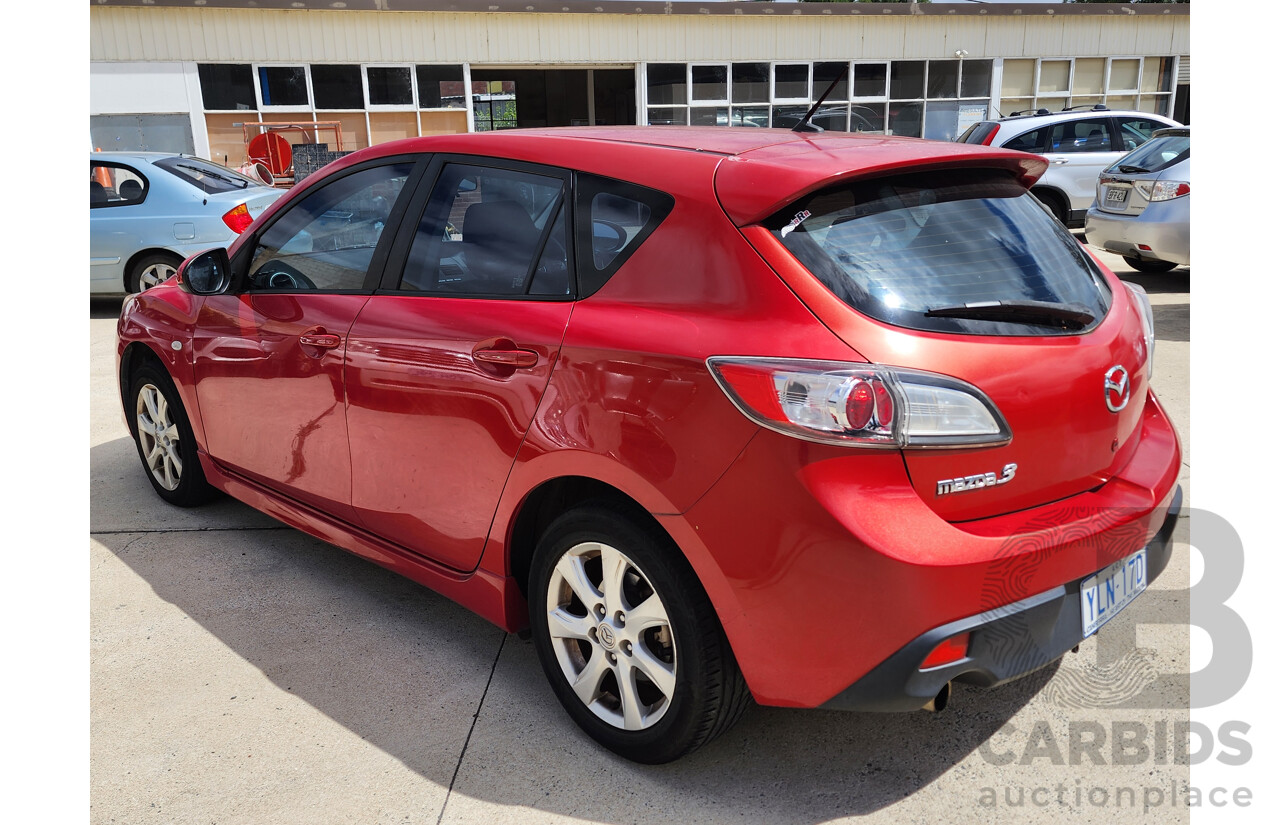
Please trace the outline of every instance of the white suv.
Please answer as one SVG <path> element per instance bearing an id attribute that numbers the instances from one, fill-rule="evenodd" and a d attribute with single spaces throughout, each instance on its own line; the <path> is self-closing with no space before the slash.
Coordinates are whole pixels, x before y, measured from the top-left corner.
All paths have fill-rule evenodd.
<path id="1" fill-rule="evenodd" d="M 1163 116 L 1137 111 L 1113 111 L 1099 105 L 1085 109 L 1070 109 L 1055 113 L 1042 109 L 1034 113 L 1016 113 L 1010 117 L 978 122 L 957 138 L 958 142 L 987 145 L 1039 154 L 1051 163 L 1032 191 L 1062 223 L 1072 228 L 1082 226 L 1088 209 L 1093 201 L 1100 173 L 1130 151 L 1148 140 L 1155 130 L 1181 124 Z"/>

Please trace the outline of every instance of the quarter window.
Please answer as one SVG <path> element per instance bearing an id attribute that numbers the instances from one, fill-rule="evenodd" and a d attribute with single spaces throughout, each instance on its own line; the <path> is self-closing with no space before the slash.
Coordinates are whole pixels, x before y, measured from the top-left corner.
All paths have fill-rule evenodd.
<path id="1" fill-rule="evenodd" d="M 250 266 L 249 291 L 357 291 L 363 289 L 374 255 L 394 206 L 412 169 L 411 162 L 366 169 L 346 176 L 306 196 L 271 225 L 258 239 Z"/>
<path id="2" fill-rule="evenodd" d="M 145 200 L 148 188 L 146 179 L 133 169 L 123 166 L 91 163 L 90 174 L 90 209 L 139 204 Z"/>

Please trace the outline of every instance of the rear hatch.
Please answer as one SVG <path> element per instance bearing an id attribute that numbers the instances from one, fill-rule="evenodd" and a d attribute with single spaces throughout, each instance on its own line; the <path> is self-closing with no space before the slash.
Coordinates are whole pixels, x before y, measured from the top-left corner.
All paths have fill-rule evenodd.
<path id="1" fill-rule="evenodd" d="M 1190 139 L 1188 130 L 1169 130 L 1169 133 L 1157 135 L 1104 171 L 1099 178 L 1096 203 L 1099 210 L 1108 214 L 1139 216 L 1153 199 L 1167 199 L 1165 191 L 1154 192 L 1157 181 L 1188 182 L 1189 170 L 1183 175 L 1183 167 L 1189 165 Z M 1168 196 L 1177 196 L 1171 191 Z"/>
<path id="2" fill-rule="evenodd" d="M 989 517 L 1058 500 L 1098 486 L 1133 453 L 1147 390 L 1148 337 L 1140 304 L 1113 276 L 1109 277 L 1064 228 L 1050 217 L 1010 170 L 953 168 L 841 182 L 800 198 L 743 232 L 816 315 L 864 359 L 902 371 L 921 370 L 965 381 L 998 412 L 1007 436 L 982 445 L 908 443 L 902 453 L 917 494 L 945 519 L 960 521 Z"/>

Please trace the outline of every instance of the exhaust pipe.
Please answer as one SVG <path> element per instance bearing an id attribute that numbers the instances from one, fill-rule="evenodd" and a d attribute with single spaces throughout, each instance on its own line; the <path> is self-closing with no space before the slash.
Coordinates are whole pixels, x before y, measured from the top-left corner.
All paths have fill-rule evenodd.
<path id="1" fill-rule="evenodd" d="M 935 713 L 943 711 L 948 704 L 951 693 L 951 683 L 947 682 L 935 697 L 923 706 L 924 710 Z"/>

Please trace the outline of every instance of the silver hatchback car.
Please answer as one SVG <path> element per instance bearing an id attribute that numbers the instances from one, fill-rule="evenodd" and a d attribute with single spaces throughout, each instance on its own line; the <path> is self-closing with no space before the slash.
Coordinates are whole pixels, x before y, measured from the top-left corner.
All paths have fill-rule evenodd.
<path id="1" fill-rule="evenodd" d="M 1189 265 L 1190 205 L 1190 127 L 1176 127 L 1156 131 L 1151 139 L 1106 169 L 1099 177 L 1096 198 L 1086 215 L 1085 236 L 1090 245 L 1121 255 L 1129 266 L 1140 272 L 1166 272 L 1179 265 Z"/>

